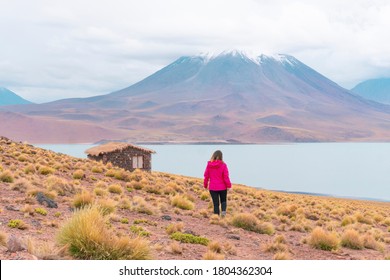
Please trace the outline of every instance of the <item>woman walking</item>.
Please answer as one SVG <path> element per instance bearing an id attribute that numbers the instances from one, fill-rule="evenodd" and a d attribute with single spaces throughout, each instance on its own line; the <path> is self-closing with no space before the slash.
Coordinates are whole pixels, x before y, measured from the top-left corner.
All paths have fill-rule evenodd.
<path id="1" fill-rule="evenodd" d="M 220 204 L 221 206 L 221 215 L 223 218 L 226 214 L 227 202 L 227 190 L 231 188 L 231 184 L 228 170 L 227 166 L 223 160 L 223 155 L 221 151 L 217 149 L 213 154 L 210 160 L 207 165 L 206 169 L 204 173 L 204 188 L 209 189 L 212 198 L 214 209 L 214 214 L 220 215 Z"/>

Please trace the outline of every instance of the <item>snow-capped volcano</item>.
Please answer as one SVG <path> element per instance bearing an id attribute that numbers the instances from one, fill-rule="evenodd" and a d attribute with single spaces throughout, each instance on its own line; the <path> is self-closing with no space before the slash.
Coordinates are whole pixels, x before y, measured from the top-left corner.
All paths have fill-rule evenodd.
<path id="1" fill-rule="evenodd" d="M 165 103 L 170 103 L 181 100 L 202 100 L 209 97 L 211 92 L 214 97 L 222 97 L 231 94 L 240 94 L 244 96 L 255 95 L 261 99 L 274 98 L 282 98 L 286 96 L 297 99 L 303 93 L 312 94 L 316 92 L 320 95 L 332 88 L 337 91 L 343 91 L 348 95 L 347 91 L 290 55 L 279 54 L 275 55 L 251 55 L 242 51 L 226 51 L 216 54 L 211 53 L 194 56 L 184 56 L 145 79 L 129 87 L 107 96 L 115 96 L 126 97 L 152 94 L 154 101 Z M 156 90 L 165 93 L 155 95 Z M 170 96 L 176 100 L 170 100 Z"/>
<path id="2" fill-rule="evenodd" d="M 222 52 L 211 52 L 201 53 L 196 56 L 192 56 L 195 58 L 199 57 L 203 58 L 204 62 L 206 63 L 218 57 L 224 57 L 228 56 L 237 57 L 250 61 L 255 62 L 253 63 L 259 64 L 259 55 L 255 54 L 252 52 L 236 50 L 232 50 L 226 50 Z"/>
<path id="3" fill-rule="evenodd" d="M 272 60 L 293 65 L 297 60 L 293 56 L 282 54 L 257 54 L 253 52 L 238 50 L 234 49 L 232 50 L 226 50 L 222 52 L 209 52 L 201 53 L 198 55 L 191 57 L 195 59 L 202 58 L 204 63 L 208 63 L 209 61 L 217 58 L 230 57 L 237 57 L 241 59 L 245 60 L 249 62 L 250 61 L 258 65 L 268 60 Z"/>

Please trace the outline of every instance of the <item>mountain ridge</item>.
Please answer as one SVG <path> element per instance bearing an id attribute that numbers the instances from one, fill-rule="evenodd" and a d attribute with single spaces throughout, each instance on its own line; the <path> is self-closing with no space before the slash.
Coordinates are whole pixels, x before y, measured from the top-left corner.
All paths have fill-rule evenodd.
<path id="1" fill-rule="evenodd" d="M 364 81 L 358 84 L 353 88 L 351 90 L 352 92 L 361 97 L 377 102 L 385 104 L 390 105 L 390 78 L 379 78 L 375 79 L 372 79 Z"/>
<path id="2" fill-rule="evenodd" d="M 0 87 L 0 106 L 17 105 L 27 104 L 31 104 L 33 103 L 21 97 L 15 93 L 8 89 L 3 87 Z"/>
<path id="3" fill-rule="evenodd" d="M 276 142 L 361 141 L 388 141 L 390 137 L 390 106 L 366 100 L 353 94 L 292 56 L 282 55 L 248 57 L 243 52 L 233 51 L 215 55 L 183 56 L 144 79 L 126 88 L 104 95 L 79 99 L 67 99 L 40 105 L 12 108 L 18 112 L 30 116 L 55 119 L 60 123 L 63 119 L 98 125 L 110 130 L 121 130 L 120 135 L 127 135 L 124 139 L 136 142 L 150 141 L 157 142 L 185 141 L 199 142 L 231 139 L 238 142 L 251 143 Z"/>

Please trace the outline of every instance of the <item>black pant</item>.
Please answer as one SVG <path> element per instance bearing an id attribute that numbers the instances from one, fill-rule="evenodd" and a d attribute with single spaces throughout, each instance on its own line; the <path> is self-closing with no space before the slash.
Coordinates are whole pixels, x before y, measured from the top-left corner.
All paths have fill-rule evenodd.
<path id="1" fill-rule="evenodd" d="M 214 209 L 214 214 L 215 214 L 219 215 L 220 213 L 219 205 L 221 201 L 221 205 L 222 211 L 226 211 L 227 205 L 227 190 L 218 191 L 214 191 L 210 190 L 210 194 L 212 198 Z"/>

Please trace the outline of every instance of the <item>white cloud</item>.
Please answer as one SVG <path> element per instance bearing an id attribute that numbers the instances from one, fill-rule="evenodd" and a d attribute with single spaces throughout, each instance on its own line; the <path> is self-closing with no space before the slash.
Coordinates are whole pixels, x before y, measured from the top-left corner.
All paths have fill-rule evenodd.
<path id="1" fill-rule="evenodd" d="M 362 80 L 379 76 L 390 76 L 390 41 L 386 36 L 390 27 L 390 5 L 389 1 L 355 0 L 324 1 L 314 0 L 291 1 L 285 0 L 197 0 L 146 0 L 142 1 L 110 0 L 77 0 L 59 1 L 39 0 L 31 1 L 13 0 L 1 0 L 0 19 L 0 85 L 11 89 L 28 99 L 38 102 L 76 96 L 88 96 L 107 93 L 130 85 L 146 77 L 180 56 L 236 48 L 258 53 L 287 53 L 295 56 L 300 60 L 341 85 L 349 88 Z"/>

